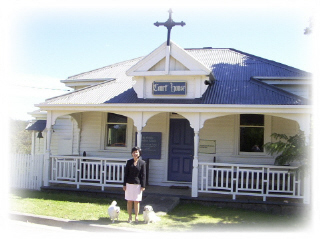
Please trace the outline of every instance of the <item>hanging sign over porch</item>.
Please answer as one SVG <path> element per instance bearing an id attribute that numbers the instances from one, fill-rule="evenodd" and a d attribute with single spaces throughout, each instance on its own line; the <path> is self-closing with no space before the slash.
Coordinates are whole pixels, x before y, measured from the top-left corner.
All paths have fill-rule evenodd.
<path id="1" fill-rule="evenodd" d="M 158 82 L 154 81 L 152 87 L 153 87 L 152 92 L 153 90 L 153 95 L 186 95 L 187 91 L 187 83 L 185 82 L 180 81 L 178 82 Z"/>

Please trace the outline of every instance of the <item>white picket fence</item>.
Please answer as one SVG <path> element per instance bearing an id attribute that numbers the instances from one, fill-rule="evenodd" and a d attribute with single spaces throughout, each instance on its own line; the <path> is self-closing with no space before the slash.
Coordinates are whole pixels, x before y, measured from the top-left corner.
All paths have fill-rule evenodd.
<path id="1" fill-rule="evenodd" d="M 10 170 L 10 182 L 12 188 L 16 188 L 36 190 L 40 190 L 40 189 L 43 184 L 43 175 L 44 155 L 26 155 L 19 154 L 15 155 L 12 155 L 11 159 Z"/>
<path id="2" fill-rule="evenodd" d="M 303 198 L 304 198 L 303 185 L 303 179 L 300 172 L 297 167 L 287 166 L 261 165 L 228 164 L 220 163 L 199 163 L 199 180 L 200 187 L 199 192 L 208 193 L 227 194 L 232 195 L 234 200 L 238 195 L 257 196 L 261 196 L 265 202 L 267 197 Z"/>

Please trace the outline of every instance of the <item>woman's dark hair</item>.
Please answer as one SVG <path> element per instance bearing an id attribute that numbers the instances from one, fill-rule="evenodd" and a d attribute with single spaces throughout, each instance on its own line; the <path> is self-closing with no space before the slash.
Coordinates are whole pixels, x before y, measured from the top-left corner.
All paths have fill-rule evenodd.
<path id="1" fill-rule="evenodd" d="M 135 151 L 139 151 L 139 156 L 143 155 L 142 154 L 142 151 L 140 147 L 135 146 L 135 147 L 132 148 L 131 153 L 131 154 Z"/>

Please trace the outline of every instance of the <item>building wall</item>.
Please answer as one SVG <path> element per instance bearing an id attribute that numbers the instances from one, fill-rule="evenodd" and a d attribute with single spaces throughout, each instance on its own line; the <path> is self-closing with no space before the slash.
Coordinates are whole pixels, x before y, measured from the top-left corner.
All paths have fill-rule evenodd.
<path id="1" fill-rule="evenodd" d="M 235 115 L 228 115 L 230 116 L 219 117 L 214 119 L 210 119 L 206 121 L 203 127 L 199 133 L 199 138 L 207 140 L 216 140 L 216 154 L 199 154 L 199 160 L 207 162 L 213 162 L 213 157 L 216 157 L 217 162 L 224 162 L 228 159 L 226 157 L 234 156 L 235 132 Z"/>
<path id="2" fill-rule="evenodd" d="M 299 126 L 297 122 L 292 120 L 284 119 L 286 118 L 276 117 L 272 117 L 272 133 L 287 134 L 285 135 L 292 136 L 298 133 L 299 129 Z M 273 139 L 272 141 L 274 141 Z"/>
<path id="3" fill-rule="evenodd" d="M 162 134 L 161 151 L 161 159 L 150 159 L 149 162 L 149 184 L 157 184 L 165 182 L 167 177 L 167 167 L 168 149 L 169 129 L 169 113 L 161 113 L 154 116 L 148 121 L 146 126 L 143 128 L 143 132 L 161 132 Z"/>
<path id="4" fill-rule="evenodd" d="M 77 155 L 77 134 L 74 133 L 77 126 L 73 121 L 71 116 L 64 116 L 57 119 L 55 124 L 52 128 L 53 130 L 51 142 L 51 153 L 54 155 Z M 34 136 L 34 154 L 44 154 L 46 150 L 46 146 L 47 134 L 45 130 L 42 132 L 43 138 L 37 138 L 37 132 L 35 132 Z"/>
<path id="5" fill-rule="evenodd" d="M 131 149 L 135 144 L 135 135 L 136 129 L 133 124 L 132 120 L 128 118 L 128 132 L 130 140 L 126 148 L 110 148 L 104 149 L 104 131 L 106 120 L 106 113 L 102 112 L 82 112 L 81 117 L 80 128 L 73 118 L 68 116 L 58 118 L 53 128 L 51 148 L 53 155 L 77 155 L 81 154 L 86 150 L 87 156 L 115 158 L 123 158 L 127 159 L 131 158 Z M 237 120 L 238 115 L 228 115 L 207 120 L 199 133 L 200 139 L 207 140 L 216 140 L 216 154 L 207 154 L 199 153 L 199 162 L 213 162 L 213 158 L 216 157 L 216 162 L 227 163 L 266 164 L 274 164 L 274 158 L 267 154 L 259 154 L 239 155 L 236 145 L 236 141 L 238 125 Z M 167 176 L 169 125 L 170 113 L 159 113 L 149 119 L 142 132 L 161 132 L 162 136 L 161 149 L 161 159 L 149 159 L 149 185 L 167 185 L 173 182 L 166 182 Z M 270 132 L 282 133 L 289 135 L 293 135 L 297 133 L 299 129 L 298 124 L 294 121 L 278 117 L 270 117 L 271 125 Z M 38 143 L 40 142 L 40 148 L 44 149 L 45 139 L 35 139 L 36 149 L 39 147 Z M 80 145 L 78 140 L 79 136 L 80 129 Z"/>
<path id="6" fill-rule="evenodd" d="M 200 139 L 216 140 L 216 154 L 199 154 L 199 160 L 206 162 L 213 162 L 213 157 L 216 157 L 216 162 L 227 163 L 259 164 L 274 164 L 274 157 L 266 153 L 257 153 L 239 154 L 237 147 L 237 130 L 239 130 L 239 126 L 237 120 L 237 115 L 229 115 L 227 116 L 210 119 L 205 122 L 204 127 L 200 131 Z M 270 129 L 266 130 L 271 134 L 265 136 L 272 141 L 271 137 L 270 137 L 272 133 L 278 133 L 290 135 L 294 135 L 298 132 L 299 128 L 298 124 L 294 121 L 278 117 L 272 116 L 270 119 Z"/>
<path id="7" fill-rule="evenodd" d="M 52 154 L 59 155 L 73 155 L 73 151 L 74 133 L 73 123 L 70 116 L 63 116 L 56 120 L 56 122 L 54 126 L 53 125 L 53 130 L 51 144 L 51 150 Z"/>
<path id="8" fill-rule="evenodd" d="M 101 148 L 100 147 L 100 141 L 102 130 L 101 124 L 102 124 L 103 113 L 101 112 L 85 112 L 80 114 L 82 114 L 81 136 L 80 137 L 80 152 L 86 151 L 86 152 L 88 156 L 93 152 L 99 152 Z M 92 155 L 95 156 L 99 156 L 97 155 Z"/>
<path id="9" fill-rule="evenodd" d="M 134 141 L 133 122 L 129 117 L 128 120 L 127 130 L 128 138 L 127 147 L 123 147 L 111 148 L 105 149 L 104 144 L 105 130 L 107 115 L 107 113 L 101 112 L 82 112 L 82 120 L 80 138 L 80 154 L 81 156 L 85 150 L 87 156 L 99 157 L 118 158 L 127 158 L 131 157 L 131 149 L 134 145 Z"/>

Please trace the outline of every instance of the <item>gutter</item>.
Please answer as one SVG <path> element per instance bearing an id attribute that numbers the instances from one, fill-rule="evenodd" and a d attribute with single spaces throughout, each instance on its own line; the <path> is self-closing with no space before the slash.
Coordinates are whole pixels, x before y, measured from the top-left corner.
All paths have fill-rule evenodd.
<path id="1" fill-rule="evenodd" d="M 34 105 L 42 110 L 74 111 L 72 112 L 81 111 L 104 111 L 108 110 L 115 111 L 129 111 L 162 112 L 215 112 L 252 113 L 300 113 L 312 114 L 312 105 L 243 105 L 221 104 L 217 105 L 203 104 L 183 104 L 185 105 L 177 104 L 86 104 L 82 105 L 68 104 L 56 104 L 56 105 L 38 104 Z"/>

